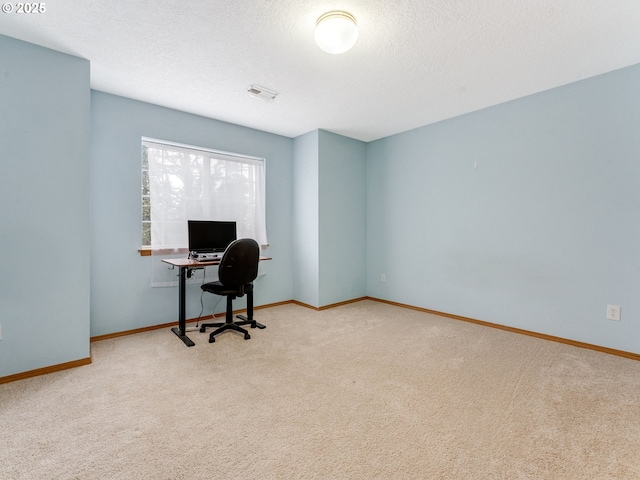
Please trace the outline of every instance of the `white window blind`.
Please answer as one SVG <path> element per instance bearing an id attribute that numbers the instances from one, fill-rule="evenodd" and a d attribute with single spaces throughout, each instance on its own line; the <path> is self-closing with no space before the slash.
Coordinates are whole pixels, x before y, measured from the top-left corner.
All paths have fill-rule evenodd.
<path id="1" fill-rule="evenodd" d="M 157 249 L 187 248 L 188 244 L 187 220 L 220 220 L 237 222 L 237 238 L 253 238 L 261 245 L 267 245 L 265 199 L 265 170 L 264 159 L 170 143 L 152 139 L 142 138 L 142 246 Z"/>

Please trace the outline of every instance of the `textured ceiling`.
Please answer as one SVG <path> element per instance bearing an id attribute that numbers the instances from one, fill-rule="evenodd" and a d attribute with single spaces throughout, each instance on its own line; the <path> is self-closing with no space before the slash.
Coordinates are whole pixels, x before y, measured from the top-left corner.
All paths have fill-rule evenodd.
<path id="1" fill-rule="evenodd" d="M 95 89 L 292 137 L 320 128 L 365 141 L 376 139 L 640 62 L 640 0 L 343 0 L 201 0 L 186 2 L 179 0 L 57 0 L 46 2 L 45 14 L 0 13 L 0 33 L 88 59 L 91 63 L 91 87 Z M 343 9 L 356 16 L 361 36 L 353 49 L 342 55 L 329 55 L 314 45 L 313 34 L 316 18 L 332 9 Z M 280 93 L 272 104 L 250 97 L 245 89 L 255 83 Z"/>

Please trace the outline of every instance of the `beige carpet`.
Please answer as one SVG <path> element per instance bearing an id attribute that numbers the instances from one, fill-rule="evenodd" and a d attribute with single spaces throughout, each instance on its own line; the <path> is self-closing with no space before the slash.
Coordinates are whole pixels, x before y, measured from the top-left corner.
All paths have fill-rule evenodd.
<path id="1" fill-rule="evenodd" d="M 364 301 L 320 312 L 290 304 L 258 311 L 256 316 L 268 329 L 252 331 L 251 341 L 230 331 L 210 345 L 205 334 L 189 332 L 197 346 L 188 349 L 167 329 L 92 343 L 93 365 L 0 386 L 0 479 L 545 479 L 640 479 L 640 362 L 370 301 Z"/>

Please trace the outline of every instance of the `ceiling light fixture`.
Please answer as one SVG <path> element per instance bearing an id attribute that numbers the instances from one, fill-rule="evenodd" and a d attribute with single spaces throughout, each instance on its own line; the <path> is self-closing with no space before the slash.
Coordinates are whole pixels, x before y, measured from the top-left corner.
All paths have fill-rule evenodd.
<path id="1" fill-rule="evenodd" d="M 319 47 L 326 52 L 333 54 L 339 54 L 348 51 L 356 42 L 358 38 L 358 31 L 355 18 L 349 13 L 342 11 L 330 11 L 319 17 L 317 21 L 314 38 Z"/>

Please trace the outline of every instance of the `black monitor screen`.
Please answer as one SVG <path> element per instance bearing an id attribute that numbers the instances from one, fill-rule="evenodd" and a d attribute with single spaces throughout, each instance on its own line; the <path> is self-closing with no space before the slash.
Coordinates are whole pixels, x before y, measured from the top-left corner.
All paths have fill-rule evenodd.
<path id="1" fill-rule="evenodd" d="M 229 244 L 236 239 L 236 222 L 228 221 L 210 221 L 188 220 L 188 233 L 189 251 L 201 253 L 224 252 Z"/>

